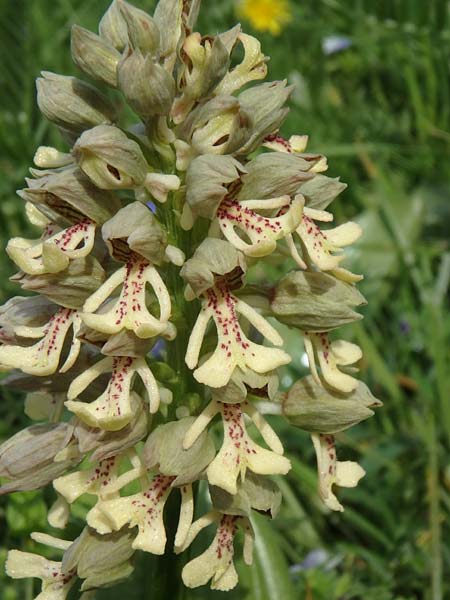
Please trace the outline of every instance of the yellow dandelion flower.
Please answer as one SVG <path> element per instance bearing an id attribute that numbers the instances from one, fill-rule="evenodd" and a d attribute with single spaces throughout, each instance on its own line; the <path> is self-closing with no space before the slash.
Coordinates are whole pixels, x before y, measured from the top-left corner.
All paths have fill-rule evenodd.
<path id="1" fill-rule="evenodd" d="M 291 7 L 288 0 L 240 0 L 237 6 L 237 13 L 239 18 L 245 20 L 249 21 L 254 28 L 259 31 L 268 31 L 273 35 L 277 35 L 281 32 L 282 28 L 291 18 Z"/>

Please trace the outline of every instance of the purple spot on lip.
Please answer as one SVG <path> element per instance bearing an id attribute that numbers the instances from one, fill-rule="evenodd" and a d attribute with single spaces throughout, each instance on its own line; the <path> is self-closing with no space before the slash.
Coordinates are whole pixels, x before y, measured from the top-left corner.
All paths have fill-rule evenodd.
<path id="1" fill-rule="evenodd" d="M 151 213 L 156 213 L 156 206 L 154 202 L 150 201 L 149 200 L 146 204 L 146 206 L 153 212 Z"/>

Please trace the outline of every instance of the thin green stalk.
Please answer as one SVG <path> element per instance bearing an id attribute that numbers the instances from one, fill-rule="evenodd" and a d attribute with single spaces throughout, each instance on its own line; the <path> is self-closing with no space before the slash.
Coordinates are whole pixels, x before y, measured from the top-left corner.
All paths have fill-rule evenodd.
<path id="1" fill-rule="evenodd" d="M 443 597 L 442 592 L 443 574 L 442 563 L 442 538 L 440 508 L 439 467 L 437 441 L 435 423 L 433 415 L 430 415 L 429 436 L 428 492 L 429 512 L 429 517 L 431 537 L 430 573 L 431 579 L 431 600 L 442 600 Z"/>

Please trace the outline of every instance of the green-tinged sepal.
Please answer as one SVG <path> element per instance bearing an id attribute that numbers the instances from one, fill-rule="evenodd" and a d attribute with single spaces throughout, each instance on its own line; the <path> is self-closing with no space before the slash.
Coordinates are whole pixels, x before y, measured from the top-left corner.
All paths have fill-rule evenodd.
<path id="1" fill-rule="evenodd" d="M 83 133 L 77 141 L 73 150 L 74 156 L 80 168 L 98 188 L 106 190 L 125 189 L 132 189 L 142 185 L 149 168 L 141 149 L 137 142 L 131 139 L 119 128 L 109 125 L 100 125 Z"/>
<path id="2" fill-rule="evenodd" d="M 99 36 L 81 27 L 74 25 L 71 32 L 71 46 L 72 58 L 76 65 L 88 75 L 94 79 L 113 87 L 117 87 L 117 66 L 121 57 L 120 53 L 111 45 Z"/>
<path id="3" fill-rule="evenodd" d="M 100 225 L 112 217 L 121 208 L 121 203 L 118 197 L 110 191 L 98 189 L 80 169 L 72 167 L 33 179 L 26 180 L 29 187 L 19 192 L 20 196 L 34 205 L 51 219 L 61 217 L 66 222 L 77 223 L 87 217 Z"/>
<path id="4" fill-rule="evenodd" d="M 238 99 L 232 96 L 218 96 L 199 106 L 193 110 L 178 129 L 178 137 L 191 144 L 194 154 L 231 154 L 239 150 L 248 139 L 252 130 L 251 108 L 243 110 Z"/>
<path id="5" fill-rule="evenodd" d="M 118 67 L 118 75 L 119 87 L 128 102 L 138 115 L 145 120 L 155 116 L 169 114 L 175 94 L 175 81 L 169 73 L 148 54 L 144 55 L 140 50 L 129 51 L 124 56 Z"/>
<path id="6" fill-rule="evenodd" d="M 270 309 L 273 315 L 280 321 L 290 326 L 296 327 L 304 331 L 316 331 L 320 332 L 329 331 L 351 322 L 359 320 L 363 317 L 353 309 L 366 303 L 364 296 L 354 286 L 325 273 L 309 271 L 293 271 L 282 278 L 274 289 L 271 298 Z"/>
<path id="7" fill-rule="evenodd" d="M 188 430 L 195 421 L 195 417 L 187 417 L 178 421 L 174 421 L 157 427 L 148 438 L 144 450 L 144 461 L 149 470 L 157 469 L 163 475 L 177 477 L 172 481 L 172 486 L 181 486 L 194 481 L 199 478 L 214 457 L 215 449 L 213 441 L 207 431 L 203 431 L 192 446 L 188 449 L 183 449 L 183 441 Z"/>
<path id="8" fill-rule="evenodd" d="M 242 173 L 246 173 L 246 168 L 238 161 L 234 158 L 228 155 L 217 155 L 205 154 L 207 155 L 197 157 L 190 164 L 186 176 L 186 199 L 194 216 L 198 216 L 208 218 L 212 220 L 216 215 L 217 210 L 220 204 L 228 192 L 227 186 L 238 180 Z"/>
<path id="9" fill-rule="evenodd" d="M 310 170 L 314 166 L 314 161 L 307 161 L 293 154 L 271 152 L 259 155 L 245 165 L 246 172 L 242 177 L 242 187 L 237 196 L 239 201 L 254 199 L 267 199 L 287 195 L 291 196 L 295 194 L 301 184 L 315 176 Z"/>
<path id="10" fill-rule="evenodd" d="M 148 354 L 156 339 L 143 339 L 138 337 L 134 332 L 124 329 L 118 333 L 110 335 L 101 349 L 102 354 L 109 356 L 113 356 L 122 357 L 126 356 L 135 357 L 142 357 Z"/>
<path id="11" fill-rule="evenodd" d="M 73 458 L 61 461 L 55 462 L 55 458 L 59 452 L 68 446 L 73 434 L 73 427 L 64 422 L 56 424 L 33 425 L 20 431 L 0 446 L 0 477 L 9 480 L 0 487 L 0 495 L 18 491 L 25 491 L 38 489 L 46 485 L 79 461 L 81 457 L 75 452 Z"/>
<path id="12" fill-rule="evenodd" d="M 220 488 L 215 486 L 210 486 L 210 493 L 213 506 L 215 510 L 225 514 L 250 517 L 252 509 L 274 518 L 275 518 L 279 510 L 282 498 L 281 493 L 277 485 L 270 479 L 248 472 L 243 480 L 239 484 L 236 495 L 232 495 Z"/>
<path id="13" fill-rule="evenodd" d="M 334 199 L 347 188 L 347 184 L 341 182 L 339 178 L 331 178 L 321 174 L 316 174 L 313 178 L 300 185 L 298 192 L 305 196 L 306 206 L 318 210 L 325 210 Z"/>
<path id="14" fill-rule="evenodd" d="M 134 202 L 119 210 L 115 216 L 104 224 L 102 228 L 102 236 L 112 256 L 118 260 L 127 262 L 130 258 L 131 253 L 135 252 L 155 264 L 159 265 L 165 260 L 165 251 L 167 244 L 167 235 L 150 210 L 140 202 Z"/>
<path id="15" fill-rule="evenodd" d="M 226 280 L 231 286 L 233 290 L 242 286 L 242 278 L 245 273 L 246 269 L 244 258 L 241 252 L 237 251 L 232 245 L 225 241 L 214 238 L 206 238 L 196 250 L 192 258 L 185 262 L 180 272 L 187 285 L 186 295 L 191 298 L 195 296 L 199 297 L 216 283 L 222 280 Z"/>
<path id="16" fill-rule="evenodd" d="M 134 571 L 131 561 L 134 552 L 132 548 L 133 532 L 124 530 L 104 535 L 100 535 L 89 527 L 85 527 L 81 534 L 65 552 L 62 563 L 62 568 L 64 572 L 76 571 L 78 577 L 85 580 L 80 588 L 83 591 L 101 587 L 109 587 L 116 584 L 125 579 Z"/>
<path id="17" fill-rule="evenodd" d="M 90 461 L 94 463 L 106 460 L 124 452 L 128 449 L 133 447 L 147 435 L 149 421 L 148 410 L 141 398 L 133 391 L 133 404 L 134 412 L 131 421 L 123 428 L 119 431 L 109 431 L 87 425 L 81 420 L 74 425 L 74 430 L 73 434 L 78 443 L 78 447 L 81 454 L 85 455 L 91 451 Z"/>
<path id="18" fill-rule="evenodd" d="M 25 328 L 43 327 L 49 320 L 55 312 L 57 307 L 45 297 L 38 296 L 30 297 L 23 297 L 15 296 L 7 301 L 4 305 L 0 306 L 0 342 L 6 344 L 17 344 L 26 332 Z"/>
<path id="19" fill-rule="evenodd" d="M 213 390 L 213 396 L 222 402 L 230 404 L 240 403 L 246 400 L 248 395 L 258 398 L 266 398 L 273 400 L 278 390 L 279 381 L 275 371 L 262 374 L 257 373 L 250 369 L 243 371 L 240 369 L 235 369 L 228 383 L 224 387 Z"/>
<path id="20" fill-rule="evenodd" d="M 239 150 L 239 154 L 247 154 L 257 149 L 266 136 L 278 130 L 280 126 L 287 116 L 289 109 L 284 106 L 290 95 L 293 89 L 292 86 L 286 86 L 287 81 L 278 81 L 276 82 L 264 83 L 244 91 L 238 97 L 239 103 L 243 111 L 251 115 L 251 135 L 244 145 Z"/>
<path id="21" fill-rule="evenodd" d="M 17 281 L 23 289 L 35 292 L 43 295 L 61 306 L 72 309 L 78 309 L 82 307 L 86 299 L 94 293 L 101 285 L 105 279 L 105 271 L 99 262 L 91 256 L 85 258 L 81 258 L 72 260 L 64 271 L 54 274 L 32 275 L 27 275 L 20 273 L 11 278 L 12 281 Z"/>
<path id="22" fill-rule="evenodd" d="M 40 109 L 46 118 L 64 129 L 74 133 L 80 133 L 85 130 L 103 123 L 113 123 L 116 119 L 116 109 L 107 98 L 92 86 L 74 77 L 60 75 L 48 72 L 42 72 L 42 77 L 37 79 L 37 101 Z"/>
<path id="23" fill-rule="evenodd" d="M 288 419 L 290 423 L 312 433 L 334 434 L 353 426 L 373 415 L 371 408 L 379 407 L 383 404 L 374 396 L 363 382 L 358 382 L 356 389 L 347 394 L 337 392 L 316 383 L 312 376 L 307 376 L 297 381 L 284 396 L 282 402 L 282 412 Z"/>

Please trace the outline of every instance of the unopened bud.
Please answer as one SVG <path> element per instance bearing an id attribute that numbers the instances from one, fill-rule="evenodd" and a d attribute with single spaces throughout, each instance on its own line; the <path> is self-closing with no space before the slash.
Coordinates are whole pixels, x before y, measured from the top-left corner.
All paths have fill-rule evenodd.
<path id="1" fill-rule="evenodd" d="M 75 24 L 72 28 L 71 39 L 71 47 L 72 57 L 77 66 L 92 78 L 107 84 L 113 87 L 117 87 L 117 68 L 120 58 L 120 53 L 111 45 L 99 36 Z"/>
<path id="2" fill-rule="evenodd" d="M 175 83 L 173 78 L 163 67 L 156 63 L 149 54 L 144 56 L 140 50 L 134 50 L 124 57 L 118 68 L 118 75 L 119 87 L 132 108 L 144 119 L 157 115 L 166 115 L 170 112 L 175 92 Z"/>
<path id="3" fill-rule="evenodd" d="M 14 491 L 34 490 L 44 486 L 67 469 L 69 465 L 67 461 L 59 463 L 53 462 L 57 453 L 67 446 L 72 434 L 72 427 L 66 423 L 34 425 L 19 432 L 0 446 L 0 476 L 11 480 L 0 488 L 0 495 Z"/>
<path id="4" fill-rule="evenodd" d="M 72 132 L 79 132 L 102 123 L 112 123 L 116 117 L 115 109 L 108 99 L 92 86 L 74 77 L 64 76 L 42 71 L 42 77 L 37 79 L 37 101 L 40 109 L 44 116 L 57 125 Z"/>
<path id="5" fill-rule="evenodd" d="M 130 44 L 133 49 L 139 49 L 144 55 L 148 53 L 153 55 L 158 51 L 160 40 L 160 32 L 153 19 L 147 13 L 132 5 L 121 0 L 118 4 L 123 17 L 126 23 L 128 32 L 128 37 Z"/>
<path id="6" fill-rule="evenodd" d="M 101 37 L 109 42 L 114 48 L 120 52 L 122 52 L 128 43 L 128 28 L 126 22 L 120 9 L 120 3 L 116 0 L 114 0 L 102 18 L 99 24 L 99 32 Z"/>

